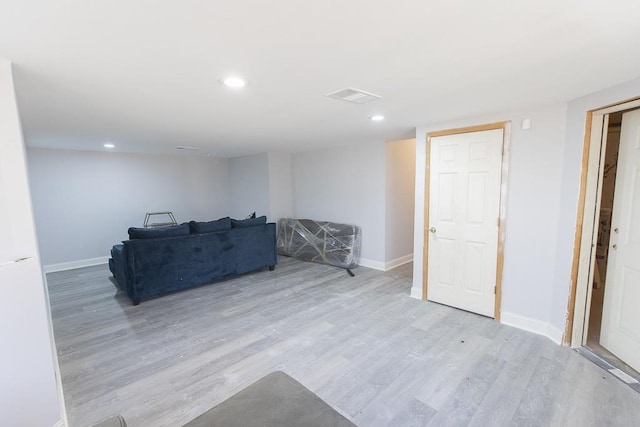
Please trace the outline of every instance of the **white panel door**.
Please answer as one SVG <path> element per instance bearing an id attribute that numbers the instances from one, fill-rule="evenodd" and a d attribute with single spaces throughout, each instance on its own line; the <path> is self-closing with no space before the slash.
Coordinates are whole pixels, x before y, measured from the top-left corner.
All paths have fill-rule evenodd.
<path id="1" fill-rule="evenodd" d="M 623 115 L 612 218 L 609 253 L 601 332 L 601 344 L 634 369 L 640 371 L 640 109 Z"/>
<path id="2" fill-rule="evenodd" d="M 457 134 L 431 138 L 430 161 L 427 278 L 427 299 L 494 318 L 498 239 L 498 226 L 503 138 L 503 129 Z"/>

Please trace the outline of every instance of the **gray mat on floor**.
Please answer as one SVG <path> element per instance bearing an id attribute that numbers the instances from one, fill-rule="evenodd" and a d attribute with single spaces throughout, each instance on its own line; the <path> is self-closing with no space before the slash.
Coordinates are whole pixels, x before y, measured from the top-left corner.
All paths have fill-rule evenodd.
<path id="1" fill-rule="evenodd" d="M 127 426 L 125 421 L 123 417 L 119 415 L 117 415 L 106 419 L 99 423 L 94 425 L 93 427 L 125 427 Z"/>
<path id="2" fill-rule="evenodd" d="M 354 424 L 301 384 L 283 372 L 278 371 L 265 376 L 218 405 L 188 423 L 183 427 L 212 427 L 216 426 L 235 427 L 268 427 L 273 426 L 286 427 L 290 426 L 309 427 L 356 427 Z"/>

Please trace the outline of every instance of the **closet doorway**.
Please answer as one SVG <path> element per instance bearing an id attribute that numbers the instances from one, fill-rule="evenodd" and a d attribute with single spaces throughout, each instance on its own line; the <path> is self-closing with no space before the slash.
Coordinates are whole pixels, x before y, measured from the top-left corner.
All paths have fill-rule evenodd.
<path id="1" fill-rule="evenodd" d="M 584 203 L 578 217 L 578 226 L 580 233 L 579 257 L 575 260 L 578 265 L 571 346 L 586 346 L 606 361 L 637 378 L 640 367 L 640 314 L 636 308 L 640 303 L 640 228 L 640 184 L 640 101 L 631 101 L 592 112 L 589 116 L 591 134 L 587 136 L 585 144 L 585 162 L 583 166 L 583 192 L 580 197 Z"/>
<path id="2" fill-rule="evenodd" d="M 607 281 L 607 272 L 609 253 L 609 245 L 612 231 L 611 226 L 613 205 L 619 148 L 622 117 L 622 112 L 617 112 L 609 115 L 608 128 L 603 130 L 603 135 L 606 131 L 606 146 L 603 157 L 600 207 L 597 220 L 598 228 L 596 243 L 594 269 L 587 335 L 585 345 L 598 354 L 610 358 L 616 357 L 600 344 L 604 298 Z"/>

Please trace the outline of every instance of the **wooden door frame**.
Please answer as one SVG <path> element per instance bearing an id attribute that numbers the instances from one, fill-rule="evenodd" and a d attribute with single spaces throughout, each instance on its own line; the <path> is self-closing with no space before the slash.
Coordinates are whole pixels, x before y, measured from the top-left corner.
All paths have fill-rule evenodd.
<path id="1" fill-rule="evenodd" d="M 498 236 L 498 243 L 496 265 L 496 283 L 494 313 L 495 320 L 500 321 L 503 265 L 504 261 L 504 246 L 506 211 L 506 202 L 511 133 L 511 122 L 505 121 L 481 125 L 430 132 L 426 134 L 425 184 L 425 197 L 423 233 L 424 233 L 423 258 L 423 276 L 422 299 L 426 301 L 428 294 L 428 280 L 429 218 L 430 174 L 430 160 L 431 138 L 452 135 L 499 129 L 503 129 L 502 154 L 500 185 L 500 190 Z"/>
<path id="2" fill-rule="evenodd" d="M 586 119 L 577 213 L 571 274 L 571 287 L 568 301 L 567 316 L 563 343 L 576 347 L 582 346 L 586 341 L 590 310 L 591 288 L 590 284 L 593 280 L 593 267 L 595 256 L 595 244 L 599 225 L 596 219 L 596 212 L 600 204 L 599 185 L 600 167 L 605 157 L 600 155 L 603 149 L 603 136 L 605 116 L 614 113 L 634 109 L 640 107 L 640 98 L 633 98 L 587 111 Z"/>

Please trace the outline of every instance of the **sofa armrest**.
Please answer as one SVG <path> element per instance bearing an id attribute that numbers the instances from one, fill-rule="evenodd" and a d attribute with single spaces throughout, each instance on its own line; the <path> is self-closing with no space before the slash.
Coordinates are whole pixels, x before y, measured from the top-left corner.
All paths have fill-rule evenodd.
<path id="1" fill-rule="evenodd" d="M 124 255 L 124 244 L 117 244 L 112 247 L 111 252 L 111 257 L 112 257 L 109 261 L 109 267 L 118 285 L 122 290 L 126 290 L 125 258 Z"/>

